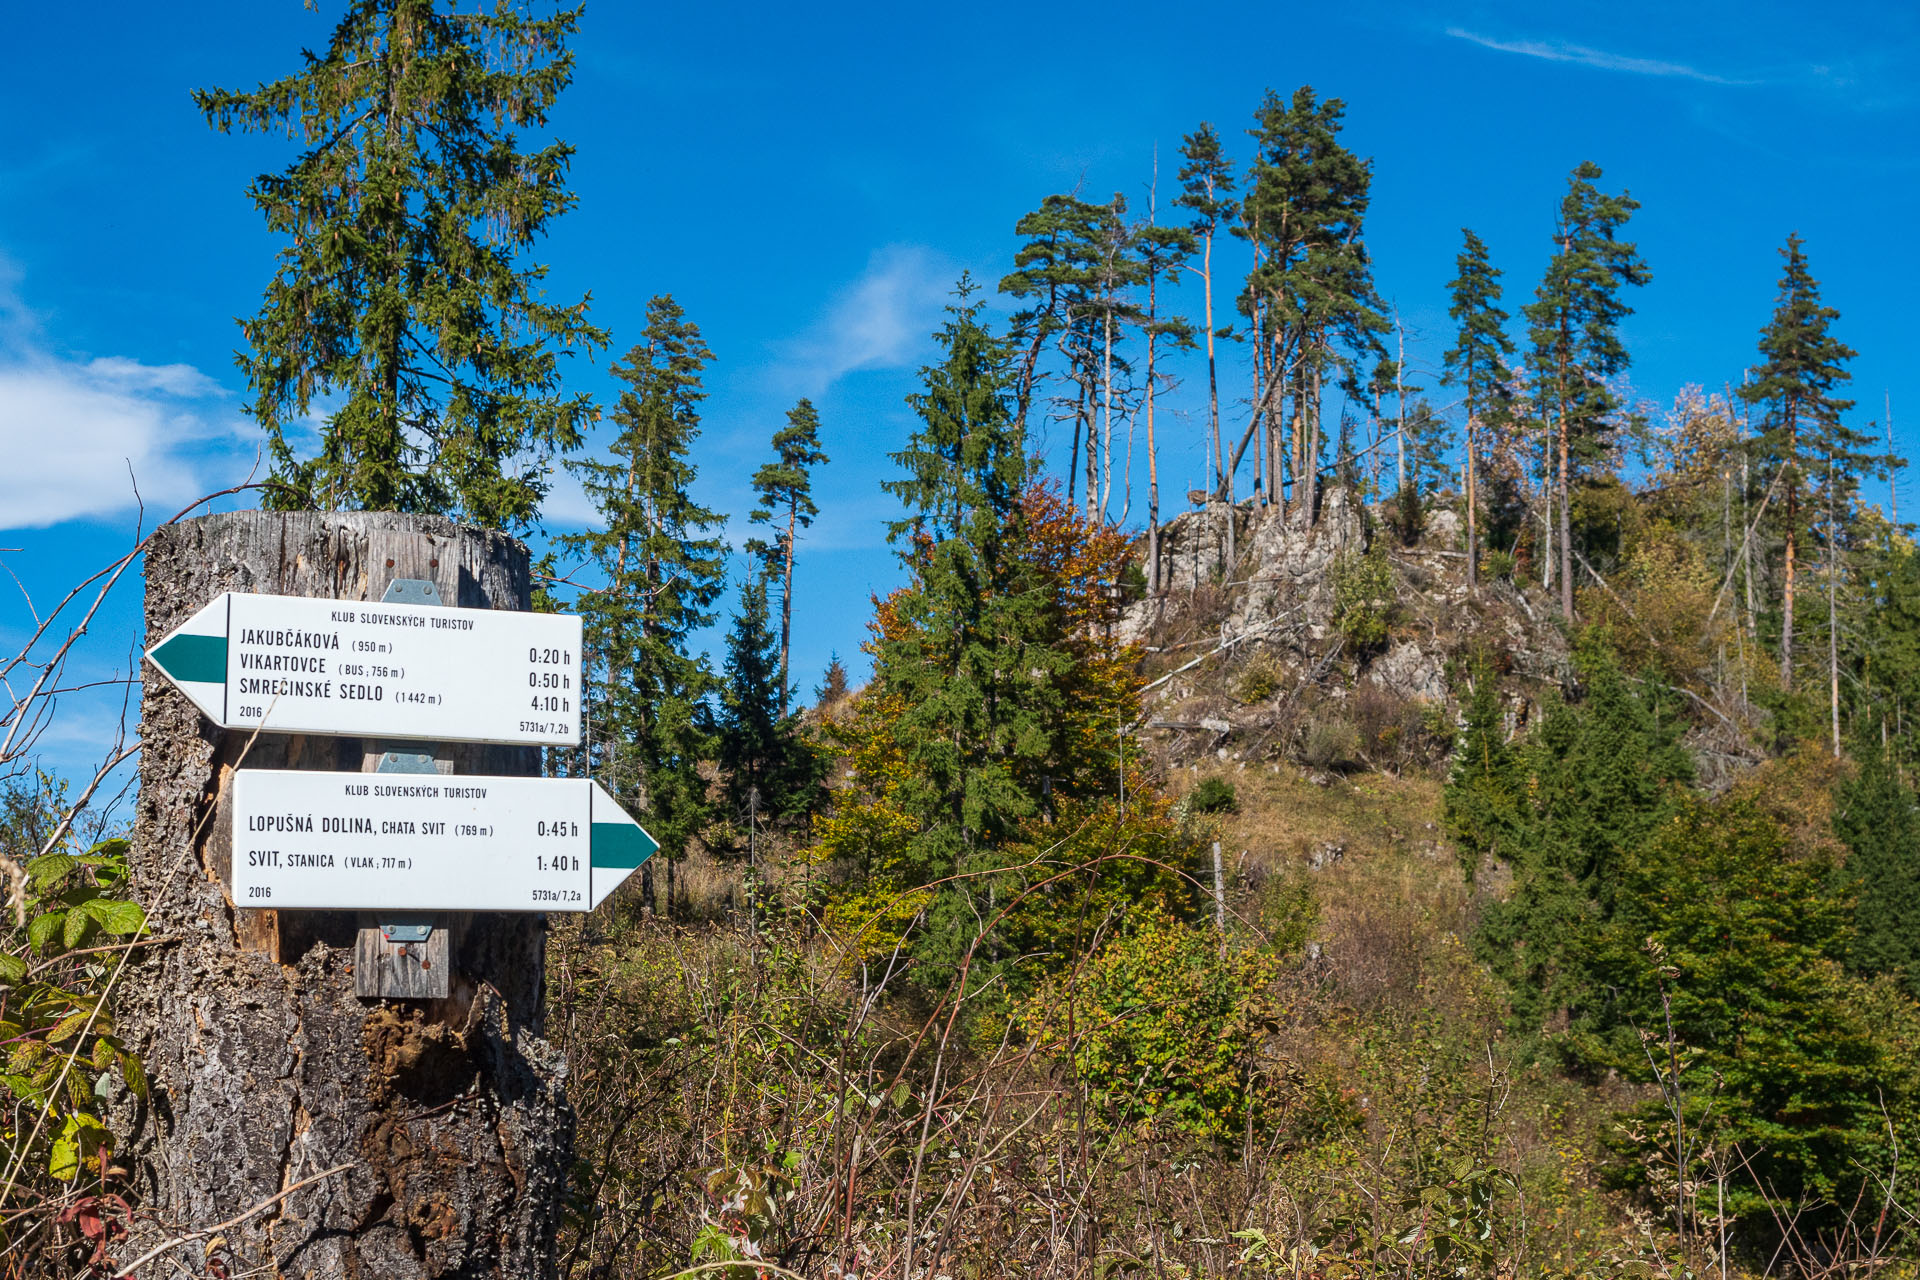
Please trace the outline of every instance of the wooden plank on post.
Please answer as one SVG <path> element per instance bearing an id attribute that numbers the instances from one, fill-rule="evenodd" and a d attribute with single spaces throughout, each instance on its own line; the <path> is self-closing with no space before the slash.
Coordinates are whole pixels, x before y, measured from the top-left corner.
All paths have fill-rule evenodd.
<path id="1" fill-rule="evenodd" d="M 362 998 L 445 999 L 451 991 L 450 934 L 446 913 L 437 913 L 422 919 L 429 931 L 425 939 L 394 939 L 385 935 L 378 914 L 368 914 L 361 921 L 356 942 L 354 967 L 355 993 Z M 386 750 L 366 752 L 362 771 L 389 774 L 419 773 L 452 774 L 451 746 L 437 743 L 432 753 L 419 751 L 419 744 L 390 744 Z M 390 584 L 386 594 L 391 597 L 397 584 Z"/>
<path id="2" fill-rule="evenodd" d="M 355 948 L 354 971 L 356 995 L 365 998 L 416 999 L 444 999 L 449 995 L 451 967 L 451 930 L 447 913 L 434 913 L 434 926 L 425 941 L 388 941 L 374 915 L 363 912 Z"/>

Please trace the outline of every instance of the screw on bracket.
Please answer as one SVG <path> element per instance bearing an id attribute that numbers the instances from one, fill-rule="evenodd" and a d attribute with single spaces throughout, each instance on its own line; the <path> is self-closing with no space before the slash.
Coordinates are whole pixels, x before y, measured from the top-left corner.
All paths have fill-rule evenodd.
<path id="1" fill-rule="evenodd" d="M 411 944 L 427 942 L 434 927 L 430 921 L 416 920 L 400 920 L 398 921 L 382 921 L 378 926 L 385 941 L 392 944 Z"/>
<path id="2" fill-rule="evenodd" d="M 426 579 L 393 579 L 387 587 L 380 602 L 432 606 L 441 607 L 444 603 L 434 582 Z"/>

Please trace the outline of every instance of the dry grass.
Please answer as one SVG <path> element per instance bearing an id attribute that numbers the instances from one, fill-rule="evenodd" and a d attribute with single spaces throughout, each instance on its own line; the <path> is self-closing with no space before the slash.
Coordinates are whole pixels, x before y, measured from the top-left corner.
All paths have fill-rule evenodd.
<path id="1" fill-rule="evenodd" d="M 1429 777 L 1364 774 L 1347 777 L 1308 775 L 1286 765 L 1176 769 L 1170 782 L 1183 795 L 1211 775 L 1234 784 L 1239 810 L 1219 816 L 1223 857 L 1243 902 L 1259 901 L 1268 882 L 1305 883 L 1319 908 L 1313 937 L 1323 969 L 1347 1004 L 1370 1008 L 1388 1002 L 1427 1006 L 1445 990 L 1479 982 L 1458 940 L 1471 928 L 1475 899 L 1440 831 L 1441 783 Z"/>

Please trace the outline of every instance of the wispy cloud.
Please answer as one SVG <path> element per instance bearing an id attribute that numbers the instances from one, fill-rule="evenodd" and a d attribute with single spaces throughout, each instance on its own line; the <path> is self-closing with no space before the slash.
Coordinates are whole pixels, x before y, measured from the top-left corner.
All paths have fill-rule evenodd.
<path id="1" fill-rule="evenodd" d="M 922 245 L 891 245 L 875 250 L 862 274 L 840 291 L 822 316 L 805 333 L 776 347 L 783 361 L 780 376 L 806 393 L 817 395 L 838 378 L 855 371 L 902 367 L 923 356 L 960 269 L 944 256 Z"/>
<path id="2" fill-rule="evenodd" d="M 16 275 L 0 260 L 0 458 L 0 528 L 35 528 L 77 519 L 106 517 L 132 508 L 140 501 L 182 504 L 246 471 L 253 450 L 241 438 L 244 429 L 215 380 L 185 364 L 150 365 L 121 355 L 80 360 L 59 356 L 44 340 L 39 322 L 12 286 Z"/>
<path id="3" fill-rule="evenodd" d="M 1729 78 L 1682 63 L 1624 55 L 1555 40 L 1502 40 L 1457 27 L 1448 27 L 1445 33 L 1450 37 L 1465 40 L 1488 49 L 1551 61 L 1577 64 L 1598 69 L 1647 76 L 1688 79 L 1704 83 L 1727 86 L 1746 86 L 1759 82 Z"/>

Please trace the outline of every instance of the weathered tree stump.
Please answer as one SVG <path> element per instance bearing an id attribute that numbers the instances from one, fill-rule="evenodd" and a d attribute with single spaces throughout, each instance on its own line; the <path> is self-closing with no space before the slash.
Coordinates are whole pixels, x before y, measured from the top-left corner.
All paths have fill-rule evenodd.
<path id="1" fill-rule="evenodd" d="M 140 799 L 130 858 L 136 891 L 164 942 L 124 975 L 114 1003 L 122 1033 L 141 1055 L 153 1087 L 148 1105 L 125 1099 L 142 1225 L 123 1257 L 136 1257 L 169 1234 L 220 1223 L 335 1165 L 351 1165 L 223 1233 L 230 1272 L 295 1277 L 551 1276 L 552 1248 L 573 1134 L 561 1056 L 543 1037 L 545 921 L 533 915 L 476 915 L 455 921 L 450 997 L 434 1002 L 385 1002 L 355 998 L 352 965 L 359 918 L 353 913 L 237 909 L 228 893 L 230 776 L 236 767 L 360 770 L 394 742 L 218 730 L 155 671 L 145 679 Z M 375 513 L 238 513 L 193 519 L 159 531 L 147 555 L 147 635 L 158 638 L 226 589 L 375 602 L 394 578 L 430 578 L 450 606 L 525 609 L 531 600 L 528 551 L 511 537 L 439 519 Z M 535 748 L 471 746 L 437 750 L 459 773 L 534 774 L 539 762 Z M 175 1255 L 199 1276 L 206 1246 L 198 1240 Z"/>

